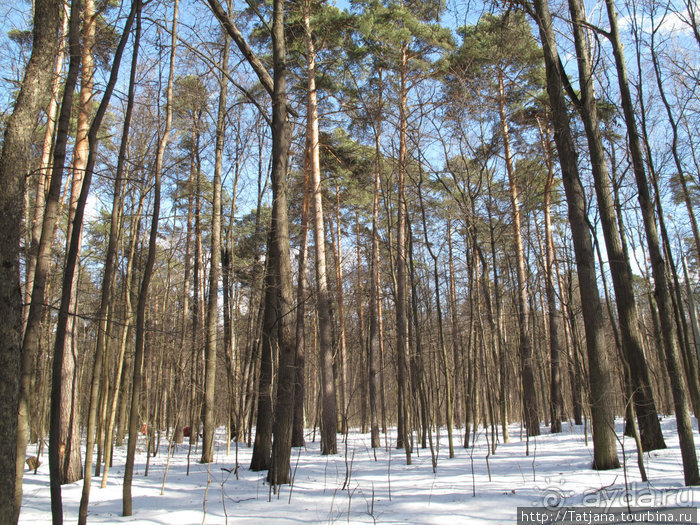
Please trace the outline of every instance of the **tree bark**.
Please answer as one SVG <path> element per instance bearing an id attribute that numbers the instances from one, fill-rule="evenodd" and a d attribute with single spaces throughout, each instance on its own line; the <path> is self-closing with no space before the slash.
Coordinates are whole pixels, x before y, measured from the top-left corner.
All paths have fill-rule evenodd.
<path id="1" fill-rule="evenodd" d="M 610 180 L 606 164 L 599 125 L 597 102 L 594 91 L 591 63 L 583 28 L 584 18 L 579 0 L 568 0 L 573 23 L 574 36 L 578 61 L 581 95 L 580 113 L 583 121 L 591 158 L 594 183 L 603 233 L 607 250 L 619 318 L 622 347 L 630 367 L 636 412 L 639 422 L 640 435 L 645 451 L 666 448 L 659 423 L 648 370 L 638 327 L 638 315 L 634 290 L 632 273 L 629 261 L 622 248 L 619 226 L 616 220 L 613 202 L 610 189 Z"/>
<path id="2" fill-rule="evenodd" d="M 53 65 L 58 46 L 58 34 L 60 23 L 61 3 L 53 0 L 39 0 L 34 3 L 32 51 L 13 110 L 6 123 L 0 162 L 0 277 L 0 399 L 0 415 L 4 423 L 0 436 L 0 469 L 4 474 L 0 484 L 0 515 L 17 522 L 21 501 L 21 486 L 27 437 L 27 405 L 29 381 L 29 370 L 24 368 L 24 361 L 34 357 L 36 352 L 29 356 L 21 352 L 23 319 L 20 268 L 20 250 L 26 180 L 32 137 L 44 94 L 49 89 L 53 73 Z M 24 433 L 18 432 L 18 420 L 24 423 Z M 20 405 L 20 397 L 24 397 L 24 406 Z"/>
<path id="3" fill-rule="evenodd" d="M 313 204 L 313 225 L 315 244 L 318 324 L 319 334 L 319 351 L 322 392 L 321 454 L 337 454 L 337 418 L 336 395 L 333 368 L 332 330 L 330 316 L 330 305 L 326 259 L 326 253 L 320 163 L 318 116 L 315 70 L 316 53 L 313 41 L 310 24 L 310 2 L 306 2 L 304 16 L 308 83 L 307 100 L 307 141 L 309 148 Z"/>
<path id="4" fill-rule="evenodd" d="M 225 137 L 225 129 L 227 94 L 228 83 L 227 79 L 229 52 L 229 38 L 225 35 L 224 46 L 220 63 L 221 71 L 219 99 L 216 128 L 215 159 L 213 188 L 211 238 L 211 255 L 209 281 L 209 292 L 206 325 L 206 343 L 205 356 L 206 360 L 204 394 L 204 424 L 201 463 L 208 463 L 213 461 L 213 452 L 214 436 L 216 428 L 215 411 L 215 406 L 217 350 L 218 296 L 221 256 L 221 205 L 223 158 L 223 152 Z"/>
<path id="5" fill-rule="evenodd" d="M 619 468 L 614 421 L 614 412 L 609 400 L 613 390 L 609 364 L 604 342 L 604 317 L 596 279 L 594 255 L 586 211 L 585 194 L 578 175 L 577 155 L 570 127 L 570 119 L 563 93 L 563 85 L 558 66 L 559 61 L 549 7 L 546 0 L 533 0 L 536 21 L 539 29 L 545 58 L 547 89 L 552 110 L 555 143 L 557 147 L 568 208 L 568 215 L 572 233 L 586 339 L 586 344 L 589 361 L 589 375 L 594 451 L 593 468 L 601 470 Z"/>

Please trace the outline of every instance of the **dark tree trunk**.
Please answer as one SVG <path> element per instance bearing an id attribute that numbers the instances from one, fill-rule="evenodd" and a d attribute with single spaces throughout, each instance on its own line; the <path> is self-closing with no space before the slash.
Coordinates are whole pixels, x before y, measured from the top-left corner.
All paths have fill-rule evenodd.
<path id="1" fill-rule="evenodd" d="M 97 318 L 100 326 L 98 330 L 92 377 L 87 432 L 83 489 L 79 509 L 79 524 L 84 525 L 87 521 L 87 514 L 92 475 L 93 449 L 99 399 L 100 383 L 106 346 L 106 338 L 108 330 L 108 321 L 107 314 L 111 299 L 111 288 L 116 264 L 117 246 L 120 224 L 123 176 L 125 168 L 129 131 L 134 102 L 134 95 L 141 24 L 141 0 L 134 0 L 115 57 L 110 78 L 112 90 L 119 70 L 120 61 L 134 18 L 137 17 L 136 33 L 132 58 L 128 99 L 124 122 L 115 180 L 108 244 L 104 269 L 100 305 Z M 89 133 L 89 151 L 83 191 L 86 196 L 89 189 L 97 146 L 96 135 L 110 98 L 106 92 Z M 83 225 L 75 224 L 74 233 L 81 229 Z M 77 204 L 84 208 L 85 200 Z"/>
<path id="2" fill-rule="evenodd" d="M 123 482 L 123 516 L 132 516 L 132 497 L 131 488 L 133 479 L 135 455 L 140 424 L 139 410 L 143 378 L 143 367 L 145 351 L 145 321 L 148 296 L 155 261 L 160 213 L 161 187 L 161 180 L 165 151 L 169 138 L 169 134 L 172 122 L 172 98 L 176 55 L 178 14 L 179 1 L 175 0 L 173 10 L 171 44 L 168 81 L 166 91 L 166 120 L 164 129 L 159 141 L 154 170 L 153 207 L 147 257 L 145 263 L 137 304 L 135 330 L 135 348 L 131 404 L 129 413 L 127 454 Z"/>
<path id="3" fill-rule="evenodd" d="M 675 337 L 670 287 L 666 275 L 666 266 L 660 245 L 656 224 L 653 204 L 645 171 L 640 139 L 638 134 L 632 99 L 630 92 L 625 61 L 617 24 L 617 15 L 613 0 L 605 0 L 611 28 L 610 34 L 615 60 L 624 116 L 628 132 L 630 151 L 650 257 L 655 287 L 654 293 L 659 310 L 663 345 L 672 392 L 686 485 L 700 485 L 700 476 L 694 442 L 693 432 L 688 411 L 686 389 Z"/>
<path id="4" fill-rule="evenodd" d="M 573 20 L 574 36 L 578 60 L 581 94 L 580 113 L 583 121 L 591 158 L 593 176 L 602 228 L 609 260 L 620 325 L 620 333 L 623 351 L 630 367 L 630 375 L 633 382 L 634 400 L 643 447 L 647 451 L 666 447 L 659 423 L 648 369 L 643 351 L 641 336 L 638 327 L 638 316 L 630 263 L 622 248 L 619 226 L 616 220 L 599 123 L 596 98 L 594 92 L 591 64 L 582 23 L 584 22 L 579 0 L 569 0 L 569 6 Z"/>
<path id="5" fill-rule="evenodd" d="M 288 119 L 286 74 L 287 74 L 285 37 L 284 32 L 284 0 L 274 0 L 272 29 L 274 84 L 272 103 L 272 181 L 273 199 L 272 220 L 275 224 L 274 235 L 270 257 L 274 262 L 274 270 L 277 276 L 279 303 L 277 322 L 278 332 L 279 368 L 273 427 L 273 438 L 272 461 L 268 479 L 272 485 L 289 483 L 292 426 L 294 409 L 295 347 L 294 318 L 291 314 L 295 307 L 294 303 L 291 270 L 287 192 L 287 181 L 288 159 L 291 136 L 291 127 Z"/>
<path id="6" fill-rule="evenodd" d="M 254 471 L 268 470 L 270 466 L 271 455 L 273 410 L 272 405 L 273 394 L 272 390 L 273 358 L 277 342 L 276 324 L 277 320 L 277 293 L 276 278 L 272 264 L 272 260 L 269 256 L 266 260 L 264 284 L 264 302 L 260 346 L 261 356 L 257 387 L 258 405 L 256 423 L 256 430 L 250 469 Z M 270 230 L 268 234 L 267 253 L 271 252 L 274 235 L 275 223 L 270 224 Z"/>
<path id="7" fill-rule="evenodd" d="M 567 202 L 578 275 L 589 365 L 594 451 L 593 469 L 614 469 L 620 466 L 617 454 L 613 407 L 609 401 L 613 391 L 610 369 L 604 343 L 604 317 L 596 278 L 594 253 L 587 218 L 585 196 L 578 174 L 577 156 L 571 132 L 568 112 L 558 68 L 559 61 L 549 8 L 546 0 L 533 0 L 537 22 L 543 46 L 546 70 L 547 91 L 552 109 L 555 142 L 557 146 Z"/>
<path id="8" fill-rule="evenodd" d="M 20 285 L 20 244 L 22 239 L 26 179 L 29 169 L 28 162 L 32 138 L 44 94 L 50 87 L 53 76 L 53 64 L 57 52 L 60 23 L 61 3 L 53 0 L 38 0 L 34 5 L 32 52 L 14 108 L 6 123 L 0 165 L 0 288 L 0 381 L 0 415 L 4 423 L 0 436 L 0 471 L 4 473 L 0 485 L 0 515 L 13 522 L 17 520 L 21 503 L 21 481 L 24 468 L 24 454 L 26 447 L 28 422 L 27 403 L 28 393 L 25 389 L 24 405 L 20 407 L 20 372 L 22 372 L 22 388 L 29 388 L 29 380 L 25 385 L 22 361 L 27 357 L 35 357 L 36 351 L 30 356 L 21 355 L 22 319 L 22 299 Z M 18 406 L 23 432 L 18 432 Z"/>

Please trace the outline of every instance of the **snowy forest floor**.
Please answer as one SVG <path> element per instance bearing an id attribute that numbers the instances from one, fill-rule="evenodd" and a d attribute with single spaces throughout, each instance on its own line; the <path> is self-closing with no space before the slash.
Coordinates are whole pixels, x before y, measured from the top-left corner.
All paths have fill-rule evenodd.
<path id="1" fill-rule="evenodd" d="M 187 476 L 188 444 L 177 445 L 171 458 L 163 496 L 160 492 L 166 468 L 168 442 L 163 437 L 159 455 L 151 458 L 148 476 L 143 476 L 146 462 L 145 443 L 139 442 L 133 486 L 133 517 L 121 517 L 123 470 L 126 446 L 117 448 L 107 487 L 100 490 L 100 479 L 93 479 L 88 519 L 89 523 L 118 523 L 184 525 L 199 524 L 297 524 L 304 523 L 455 524 L 516 523 L 516 507 L 549 505 L 624 506 L 627 486 L 631 506 L 652 507 L 700 506 L 700 488 L 686 488 L 683 484 L 683 472 L 674 417 L 664 417 L 662 425 L 668 448 L 643 455 L 649 482 L 641 483 L 633 439 L 625 438 L 626 468 L 609 471 L 592 471 L 592 440 L 586 444 L 583 427 L 564 423 L 562 434 L 550 435 L 547 427 L 542 427 L 542 435 L 529 440 L 529 457 L 518 425 L 510 426 L 511 442 L 498 445 L 495 455 L 488 456 L 487 433 L 479 431 L 475 448 L 463 449 L 460 431 L 455 437 L 455 459 L 448 459 L 447 435 L 441 432 L 436 473 L 433 473 L 430 449 L 415 448 L 412 465 L 407 466 L 404 451 L 385 447 L 376 450 L 376 462 L 367 434 L 351 431 L 346 444 L 339 439 L 339 455 L 320 456 L 318 437 L 307 436 L 307 447 L 292 450 L 293 485 L 282 486 L 277 494 L 271 494 L 263 472 L 248 471 L 252 449 L 238 444 L 238 477 L 233 473 L 236 463 L 236 446 L 232 442 L 230 455 L 226 455 L 226 437 L 223 429 L 217 434 L 215 462 L 207 466 L 199 463 L 199 450 L 192 452 Z M 24 495 L 20 524 L 51 523 L 48 458 L 45 454 L 37 475 L 25 470 Z M 64 521 L 76 522 L 83 481 L 63 486 Z M 617 422 L 617 436 L 622 440 L 622 421 Z M 618 442 L 618 451 L 622 462 L 622 448 Z M 700 437 L 695 433 L 696 444 L 700 444 Z"/>

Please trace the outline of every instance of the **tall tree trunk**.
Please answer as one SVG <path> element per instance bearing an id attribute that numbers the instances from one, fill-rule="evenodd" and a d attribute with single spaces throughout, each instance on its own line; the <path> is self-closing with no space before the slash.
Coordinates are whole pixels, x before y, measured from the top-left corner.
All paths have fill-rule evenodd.
<path id="1" fill-rule="evenodd" d="M 519 331 L 519 351 L 522 379 L 523 405 L 528 436 L 536 436 L 540 434 L 539 425 L 539 420 L 533 364 L 532 338 L 529 326 L 529 312 L 527 300 L 527 278 L 525 268 L 525 256 L 523 246 L 521 227 L 521 217 L 519 195 L 511 150 L 509 125 L 506 113 L 506 103 L 503 71 L 499 70 L 498 74 L 499 90 L 499 109 L 501 130 L 503 138 L 505 161 L 508 175 L 512 213 L 518 288 L 517 298 Z"/>
<path id="2" fill-rule="evenodd" d="M 218 305 L 218 295 L 221 255 L 221 204 L 223 157 L 228 83 L 227 79 L 230 39 L 225 33 L 224 42 L 220 65 L 221 69 L 219 100 L 216 128 L 215 159 L 213 188 L 210 265 L 209 284 L 209 292 L 206 324 L 206 358 L 204 400 L 204 425 L 201 463 L 207 463 L 213 461 L 213 452 L 214 436 L 216 428 L 215 413 L 215 407 L 217 347 Z"/>
<path id="3" fill-rule="evenodd" d="M 656 224 L 654 210 L 644 166 L 643 154 L 637 128 L 632 99 L 630 92 L 624 55 L 618 28 L 614 0 L 605 0 L 610 26 L 610 39 L 612 43 L 624 116 L 628 133 L 630 151 L 650 257 L 655 287 L 654 294 L 658 305 L 661 324 L 662 338 L 668 372 L 671 384 L 686 485 L 700 485 L 700 476 L 687 402 L 686 388 L 675 338 L 670 288 L 666 275 L 666 266 L 660 246 Z"/>
<path id="4" fill-rule="evenodd" d="M 29 156 L 32 138 L 44 94 L 50 87 L 58 44 L 58 33 L 60 25 L 61 2 L 53 0 L 38 0 L 34 4 L 32 51 L 13 110 L 6 123 L 0 160 L 0 287 L 0 345 L 0 415 L 4 423 L 0 436 L 0 469 L 4 474 L 0 484 L 0 514 L 15 523 L 18 519 L 22 492 L 21 484 L 27 439 L 28 415 L 27 400 L 29 396 L 30 368 L 38 346 L 34 346 L 34 352 L 28 356 L 22 351 L 22 298 L 20 282 L 20 249 L 22 230 L 23 207 Z"/>
<path id="5" fill-rule="evenodd" d="M 548 172 L 544 190 L 543 203 L 545 230 L 546 268 L 545 282 L 548 311 L 551 377 L 550 382 L 550 429 L 553 434 L 561 432 L 561 421 L 563 417 L 563 406 L 561 368 L 561 356 L 563 352 L 561 346 L 561 316 L 556 303 L 555 278 L 555 265 L 554 244 L 552 231 L 551 210 L 552 191 L 554 180 L 554 162 L 550 139 L 550 129 L 545 129 L 538 117 L 538 124 L 541 136 L 542 152 L 545 159 Z"/>
<path id="6" fill-rule="evenodd" d="M 167 146 L 172 120 L 172 105 L 174 76 L 177 42 L 177 32 L 179 0 L 175 0 L 173 8 L 172 32 L 168 79 L 166 91 L 166 122 L 159 140 L 154 169 L 153 208 L 149 238 L 148 252 L 143 273 L 137 305 L 135 329 L 136 333 L 131 405 L 129 416 L 129 435 L 123 485 L 123 516 L 131 516 L 133 511 L 131 490 L 133 478 L 136 447 L 138 438 L 139 422 L 139 410 L 143 378 L 143 367 L 145 352 L 145 317 L 149 291 L 155 260 L 161 199 L 161 180 L 165 150 Z"/>
<path id="7" fill-rule="evenodd" d="M 75 220 L 79 200 L 86 174 L 90 146 L 88 136 L 93 113 L 93 79 L 95 71 L 93 53 L 95 42 L 95 6 L 93 0 L 85 0 L 83 4 L 82 22 L 81 73 L 76 135 L 73 154 L 67 230 L 66 236 L 69 240 L 75 227 Z M 69 454 L 61 455 L 62 469 L 62 484 L 71 483 L 83 477 L 80 451 L 79 398 L 72 393 L 78 386 L 79 363 L 78 348 L 76 340 L 76 316 L 78 305 L 78 275 L 76 272 L 71 288 L 70 308 L 77 310 L 67 317 L 64 346 L 68 350 L 63 353 L 63 361 L 61 393 L 62 412 L 60 425 L 62 440 L 71 441 L 66 450 Z M 82 236 L 77 241 L 78 257 L 79 257 L 82 241 Z M 64 265 L 68 266 L 67 259 Z"/>
<path id="8" fill-rule="evenodd" d="M 356 271 L 357 282 L 356 283 L 356 293 L 358 324 L 358 332 L 359 348 L 363 350 L 366 346 L 366 340 L 364 306 L 365 296 L 362 275 L 362 259 L 360 217 L 360 210 L 358 206 L 355 209 L 355 217 Z M 368 405 L 368 369 L 365 352 L 360 351 L 358 357 L 360 373 L 356 375 L 353 384 L 353 392 L 359 379 L 360 384 L 360 427 L 362 434 L 367 432 L 368 413 L 367 409 Z"/>
<path id="9" fill-rule="evenodd" d="M 84 525 L 87 521 L 87 514 L 92 475 L 93 450 L 100 388 L 100 378 L 102 374 L 103 360 L 106 348 L 106 340 L 109 329 L 107 314 L 111 300 L 111 288 L 115 271 L 118 239 L 120 232 L 122 201 L 122 188 L 128 145 L 129 131 L 133 109 L 141 25 L 141 0 L 133 0 L 130 16 L 122 36 L 122 42 L 126 42 L 134 16 L 137 17 L 136 30 L 132 58 L 127 103 L 115 178 L 108 244 L 103 275 L 100 305 L 97 316 L 99 325 L 97 337 L 91 385 L 86 445 L 85 466 L 83 489 L 79 509 L 79 524 Z"/>
<path id="10" fill-rule="evenodd" d="M 569 0 L 569 6 L 573 21 L 574 37 L 578 59 L 581 95 L 580 113 L 583 121 L 590 153 L 599 213 L 608 256 L 618 312 L 622 345 L 630 370 L 635 396 L 634 400 L 643 447 L 645 451 L 666 448 L 659 423 L 647 364 L 644 356 L 641 338 L 638 327 L 638 316 L 631 269 L 629 259 L 625 256 L 622 246 L 619 227 L 617 223 L 610 188 L 610 180 L 606 164 L 599 125 L 596 97 L 594 91 L 591 63 L 583 26 L 584 18 L 579 0 Z"/>
<path id="11" fill-rule="evenodd" d="M 547 0 L 532 0 L 543 47 L 546 71 L 547 90 L 551 104 L 554 127 L 554 137 L 557 147 L 568 208 L 568 214 L 573 240 L 589 363 L 589 375 L 594 451 L 593 468 L 601 470 L 619 468 L 614 421 L 614 413 L 609 400 L 613 390 L 609 364 L 604 342 L 604 317 L 596 280 L 594 255 L 586 211 L 585 194 L 578 175 L 577 155 L 571 131 L 567 106 L 563 93 L 563 84 L 558 67 L 559 59 Z"/>
<path id="12" fill-rule="evenodd" d="M 449 305 L 451 321 L 451 335 L 453 351 L 453 357 L 454 369 L 453 373 L 454 381 L 454 418 L 457 423 L 458 428 L 461 428 L 462 419 L 461 400 L 459 381 L 464 379 L 462 378 L 463 358 L 463 343 L 457 319 L 458 319 L 455 270 L 454 261 L 454 254 L 452 236 L 452 221 L 448 218 L 447 225 L 448 260 L 449 270 Z M 498 342 L 495 347 L 498 348 Z"/>
<path id="13" fill-rule="evenodd" d="M 339 339 L 340 375 L 340 388 L 341 392 L 339 401 L 341 409 L 341 433 L 346 434 L 348 430 L 348 413 L 350 400 L 348 391 L 349 387 L 347 347 L 346 338 L 342 264 L 343 257 L 342 252 L 341 236 L 340 193 L 340 185 L 336 178 L 336 212 L 335 237 L 336 241 L 334 246 L 335 258 L 336 294 L 338 309 Z M 331 240 L 333 243 L 333 234 L 331 230 Z"/>
<path id="14" fill-rule="evenodd" d="M 397 447 L 404 447 L 407 465 L 411 465 L 411 448 L 409 440 L 410 428 L 408 405 L 408 379 L 407 362 L 409 347 L 408 335 L 407 298 L 407 274 L 406 247 L 407 213 L 405 181 L 407 148 L 406 144 L 407 136 L 407 89 L 408 45 L 404 42 L 401 47 L 400 79 L 399 94 L 399 150 L 397 176 L 398 203 L 396 265 L 396 315 L 397 361 L 398 371 L 397 376 L 399 431 L 397 442 Z"/>
<path id="15" fill-rule="evenodd" d="M 288 117 L 286 71 L 286 48 L 284 30 L 284 0 L 273 0 L 272 40 L 273 44 L 273 69 L 274 73 L 272 107 L 272 178 L 273 200 L 272 219 L 275 223 L 275 236 L 273 240 L 273 249 L 269 255 L 273 261 L 279 289 L 279 316 L 277 320 L 279 349 L 279 369 L 273 428 L 274 439 L 272 453 L 272 462 L 268 480 L 273 486 L 289 482 L 292 425 L 293 421 L 295 362 L 295 345 L 294 320 L 291 314 L 294 308 L 293 290 L 291 272 L 287 190 L 287 176 L 289 149 L 291 138 L 291 127 Z"/>
<path id="16" fill-rule="evenodd" d="M 319 337 L 319 352 L 322 388 L 321 454 L 337 454 L 336 436 L 337 432 L 337 418 L 336 395 L 333 368 L 333 359 L 332 330 L 330 316 L 330 305 L 326 259 L 325 232 L 323 210 L 320 163 L 317 97 L 315 79 L 315 61 L 316 55 L 310 27 L 310 4 L 306 1 L 304 16 L 305 38 L 306 38 L 308 86 L 307 99 L 307 141 L 309 148 L 313 202 L 313 218 L 316 264 L 317 306 Z"/>
<path id="17" fill-rule="evenodd" d="M 378 105 L 376 109 L 376 121 L 374 125 L 375 141 L 374 177 L 373 194 L 370 288 L 370 314 L 368 349 L 369 375 L 369 399 L 371 447 L 376 448 L 381 446 L 379 433 L 380 427 L 380 411 L 379 396 L 381 391 L 380 378 L 380 360 L 381 334 L 379 327 L 381 311 L 380 291 L 379 226 L 379 194 L 381 190 L 381 118 L 383 102 L 382 69 L 378 73 Z"/>
<path id="18" fill-rule="evenodd" d="M 307 268 L 310 197 L 311 174 L 310 157 L 311 145 L 307 138 L 305 147 L 304 164 L 303 193 L 301 212 L 301 231 L 299 237 L 298 276 L 297 289 L 296 334 L 295 366 L 296 370 L 294 405 L 294 418 L 292 436 L 292 447 L 299 447 L 305 445 L 304 430 L 304 405 L 305 389 L 304 380 L 306 337 L 306 324 L 305 320 L 308 285 L 306 274 Z"/>

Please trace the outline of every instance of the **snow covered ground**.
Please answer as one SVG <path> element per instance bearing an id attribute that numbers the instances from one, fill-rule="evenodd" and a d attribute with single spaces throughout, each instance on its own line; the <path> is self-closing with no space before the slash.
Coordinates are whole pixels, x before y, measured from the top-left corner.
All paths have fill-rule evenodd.
<path id="1" fill-rule="evenodd" d="M 125 447 L 117 449 L 107 488 L 99 489 L 99 480 L 93 480 L 89 511 L 89 523 L 130 523 L 143 525 L 226 524 L 372 523 L 389 524 L 480 524 L 515 523 L 517 507 L 551 505 L 624 506 L 627 486 L 632 506 L 700 506 L 700 488 L 685 488 L 674 418 L 664 418 L 662 425 L 668 449 L 644 454 L 649 483 L 640 482 L 633 440 L 624 439 L 627 467 L 605 472 L 591 471 L 592 440 L 586 445 L 583 428 L 565 424 L 562 434 L 550 435 L 544 426 L 542 435 L 529 441 L 530 456 L 526 456 L 526 441 L 520 439 L 519 426 L 511 425 L 511 443 L 499 444 L 495 454 L 487 458 L 486 433 L 480 431 L 476 447 L 464 450 L 459 439 L 455 443 L 455 459 L 449 459 L 446 435 L 440 435 L 437 471 L 433 473 L 430 449 L 415 448 L 412 465 L 407 466 L 404 451 L 386 447 L 376 450 L 376 461 L 367 435 L 352 431 L 346 444 L 339 440 L 339 455 L 320 456 L 318 440 L 292 452 L 293 486 L 282 486 L 278 494 L 271 494 L 264 474 L 247 470 L 252 450 L 241 444 L 238 448 L 238 477 L 234 472 L 236 446 L 232 443 L 230 455 L 226 455 L 225 433 L 218 434 L 215 463 L 208 466 L 198 463 L 199 453 L 192 452 L 189 477 L 187 471 L 187 445 L 178 445 L 170 464 L 163 495 L 161 491 L 166 465 L 167 441 L 162 438 L 160 454 L 151 458 L 148 476 L 144 478 L 145 446 L 139 445 L 133 489 L 133 517 L 121 517 L 122 483 Z M 20 520 L 22 524 L 51 523 L 48 460 L 45 455 L 37 475 L 25 471 L 23 504 Z M 83 481 L 63 487 L 64 520 L 75 523 Z M 700 445 L 700 437 L 696 434 L 696 445 Z M 622 434 L 619 421 L 618 436 Z"/>

